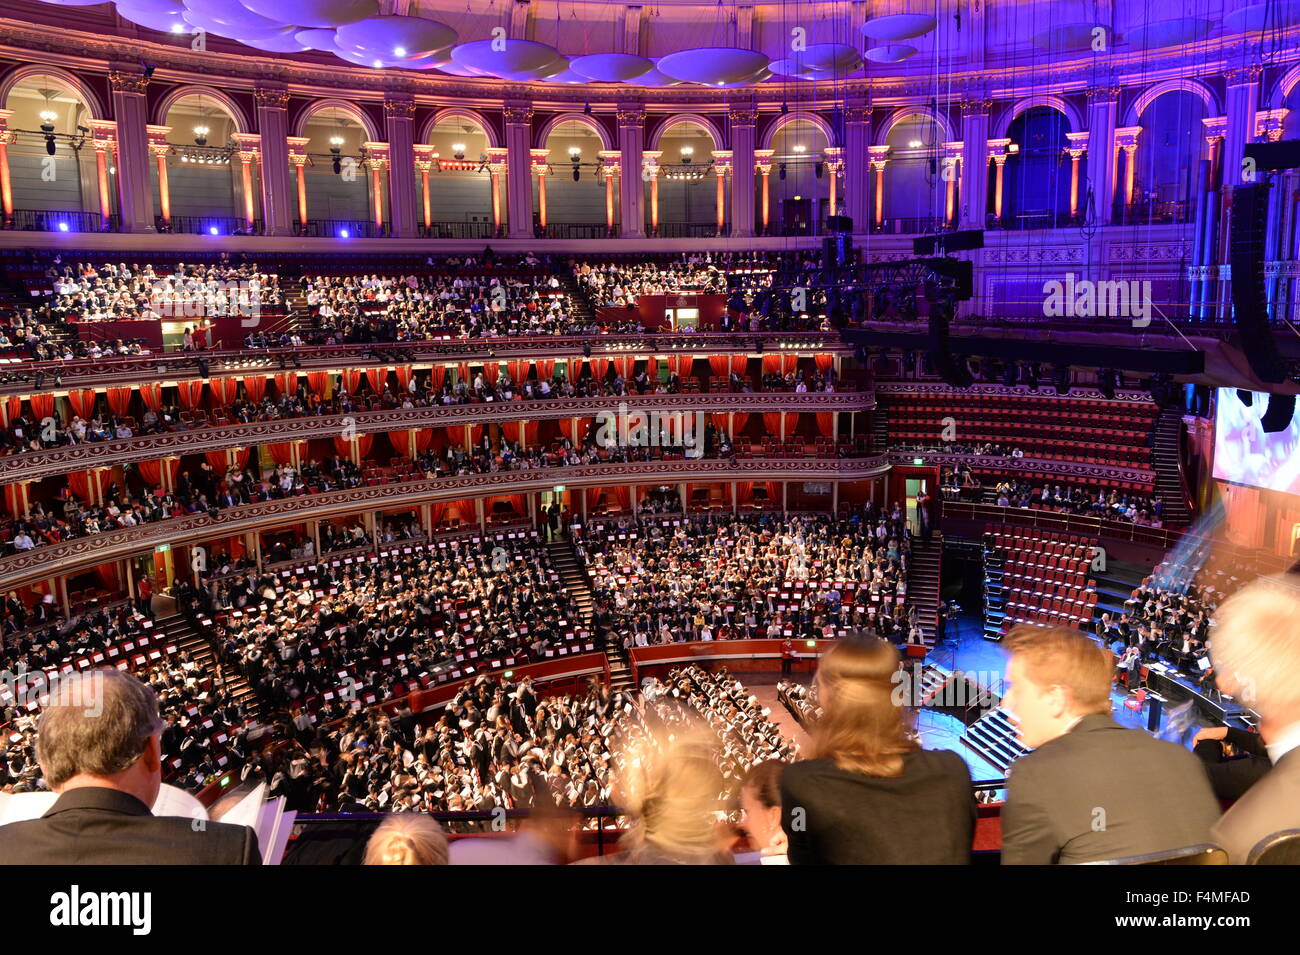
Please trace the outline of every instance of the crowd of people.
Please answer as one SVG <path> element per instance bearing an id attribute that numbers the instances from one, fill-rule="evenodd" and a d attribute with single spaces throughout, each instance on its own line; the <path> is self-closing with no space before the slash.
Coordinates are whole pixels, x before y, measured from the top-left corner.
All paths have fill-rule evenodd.
<path id="1" fill-rule="evenodd" d="M 597 605 L 596 622 L 608 640 L 632 647 L 681 641 L 793 636 L 797 638 L 831 637 L 848 628 L 866 628 L 897 643 L 905 642 L 917 622 L 906 601 L 910 538 L 900 507 L 888 513 L 869 507 L 841 519 L 820 515 L 695 516 L 671 524 L 652 517 L 636 523 L 626 519 L 584 535 L 576 545 L 578 557 L 590 575 Z"/>
<path id="2" fill-rule="evenodd" d="M 706 253 L 705 257 L 687 256 L 668 261 L 645 260 L 628 262 L 581 262 L 573 267 L 574 278 L 595 304 L 604 307 L 634 307 L 641 295 L 657 295 L 685 291 L 708 293 L 726 292 L 727 286 L 726 272 L 712 262 L 711 254 Z"/>

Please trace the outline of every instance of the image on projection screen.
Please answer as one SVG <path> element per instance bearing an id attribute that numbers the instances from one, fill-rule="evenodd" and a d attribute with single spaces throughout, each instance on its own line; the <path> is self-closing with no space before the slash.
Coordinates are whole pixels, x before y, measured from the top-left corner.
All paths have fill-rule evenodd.
<path id="1" fill-rule="evenodd" d="M 1217 392 L 1214 475 L 1217 479 L 1291 493 L 1300 494 L 1300 401 L 1287 427 L 1279 432 L 1265 433 L 1260 420 L 1268 408 L 1268 394 L 1245 392 L 1253 397 L 1249 406 L 1241 400 L 1236 389 L 1219 388 Z"/>

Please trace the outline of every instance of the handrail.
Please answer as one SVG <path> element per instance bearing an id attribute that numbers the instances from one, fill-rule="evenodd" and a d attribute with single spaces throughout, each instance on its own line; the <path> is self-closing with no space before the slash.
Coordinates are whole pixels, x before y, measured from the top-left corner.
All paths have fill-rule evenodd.
<path id="1" fill-rule="evenodd" d="M 942 515 L 943 519 L 973 520 L 988 523 L 1005 523 L 1088 535 L 1106 539 L 1125 541 L 1168 548 L 1184 538 L 1185 532 L 1175 529 L 1161 528 L 1034 508 L 1024 508 L 953 501 L 942 501 Z"/>
<path id="2" fill-rule="evenodd" d="M 705 482 L 743 479 L 864 480 L 886 473 L 890 466 L 884 455 L 855 458 L 815 458 L 687 459 L 675 461 L 626 462 L 504 471 L 470 475 L 457 475 L 393 484 L 376 485 L 260 502 L 222 510 L 218 518 L 200 513 L 64 541 L 0 558 L 0 590 L 8 590 L 39 580 L 137 554 L 163 543 L 173 546 L 271 528 L 286 523 L 356 514 L 368 509 L 412 507 L 437 501 L 548 490 L 561 483 L 568 487 L 597 487 L 675 482 Z"/>
<path id="3" fill-rule="evenodd" d="M 51 381 L 58 374 L 66 388 L 147 380 L 182 380 L 203 377 L 197 361 L 203 358 L 211 376 L 274 373 L 278 371 L 339 368 L 343 363 L 361 368 L 370 364 L 468 362 L 514 358 L 583 358 L 588 347 L 595 358 L 624 354 L 705 354 L 711 351 L 757 352 L 756 342 L 763 342 L 763 352 L 815 351 L 845 353 L 852 349 L 835 332 L 672 332 L 618 333 L 593 336 L 567 335 L 433 340 L 206 350 L 197 352 L 164 352 L 152 355 L 14 363 L 0 367 L 1 373 L 29 378 L 42 371 Z M 32 389 L 27 381 L 0 382 L 0 393 L 24 393 Z"/>
<path id="4" fill-rule="evenodd" d="M 746 412 L 768 409 L 795 412 L 870 410 L 875 405 L 871 392 L 758 392 L 559 398 L 401 408 L 207 426 L 0 456 L 0 483 L 37 480 L 74 470 L 106 467 L 164 457 L 341 434 L 346 428 L 357 433 L 387 432 L 396 429 L 449 427 L 465 424 L 549 420 L 617 412 L 621 406 L 636 412 L 653 410 L 709 413 Z"/>

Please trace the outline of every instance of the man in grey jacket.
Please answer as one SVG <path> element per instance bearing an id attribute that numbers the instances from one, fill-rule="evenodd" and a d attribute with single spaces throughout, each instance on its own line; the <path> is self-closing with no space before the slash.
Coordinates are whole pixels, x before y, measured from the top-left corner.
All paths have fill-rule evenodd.
<path id="1" fill-rule="evenodd" d="M 1033 751 L 1013 764 L 1009 778 L 1007 802 L 1002 814 L 1004 864 L 1059 864 L 1095 862 L 1159 852 L 1208 843 L 1219 809 L 1200 761 L 1186 749 L 1117 724 L 1111 717 L 1110 686 L 1114 669 L 1113 656 L 1083 634 L 1066 628 L 1045 629 L 1027 625 L 1016 628 L 1006 641 L 1012 654 L 1006 677 L 1011 687 L 1002 703 L 1015 716 L 1023 744 Z"/>

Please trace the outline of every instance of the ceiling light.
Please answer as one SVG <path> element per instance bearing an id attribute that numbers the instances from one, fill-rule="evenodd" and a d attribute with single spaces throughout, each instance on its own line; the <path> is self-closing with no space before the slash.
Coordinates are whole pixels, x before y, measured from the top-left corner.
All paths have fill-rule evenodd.
<path id="1" fill-rule="evenodd" d="M 908 141 L 908 147 L 913 149 L 920 148 L 922 144 L 921 140 L 917 139 L 913 139 Z"/>
<path id="2" fill-rule="evenodd" d="M 407 55 L 407 51 L 405 47 L 397 46 L 393 51 L 394 56 L 400 58 L 405 58 Z"/>
<path id="3" fill-rule="evenodd" d="M 806 152 L 806 146 L 801 144 L 793 146 L 793 152 L 797 154 L 802 154 Z"/>

